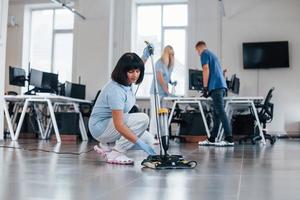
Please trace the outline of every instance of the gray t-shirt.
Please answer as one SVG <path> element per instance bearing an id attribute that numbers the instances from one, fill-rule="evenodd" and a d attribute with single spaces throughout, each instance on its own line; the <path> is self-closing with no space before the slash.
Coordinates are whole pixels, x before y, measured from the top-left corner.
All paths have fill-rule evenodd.
<path id="1" fill-rule="evenodd" d="M 89 120 L 89 129 L 92 135 L 96 138 L 100 136 L 104 132 L 107 127 L 109 121 L 112 117 L 112 110 L 121 110 L 125 113 L 128 113 L 134 105 L 136 100 L 132 90 L 132 86 L 125 86 L 118 83 L 112 80 L 103 87 L 99 96 L 96 101 L 92 111 L 91 116 Z"/>

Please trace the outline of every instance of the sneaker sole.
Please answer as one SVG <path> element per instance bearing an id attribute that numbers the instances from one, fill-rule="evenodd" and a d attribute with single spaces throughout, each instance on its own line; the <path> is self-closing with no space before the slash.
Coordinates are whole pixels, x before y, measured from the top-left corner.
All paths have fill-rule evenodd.
<path id="1" fill-rule="evenodd" d="M 105 162 L 109 164 L 120 165 L 134 165 L 134 162 L 125 162 L 111 161 L 107 161 Z"/>
<path id="2" fill-rule="evenodd" d="M 197 144 L 200 146 L 217 146 L 214 144 Z"/>
<path id="3" fill-rule="evenodd" d="M 234 147 L 234 145 L 214 145 L 217 147 Z"/>

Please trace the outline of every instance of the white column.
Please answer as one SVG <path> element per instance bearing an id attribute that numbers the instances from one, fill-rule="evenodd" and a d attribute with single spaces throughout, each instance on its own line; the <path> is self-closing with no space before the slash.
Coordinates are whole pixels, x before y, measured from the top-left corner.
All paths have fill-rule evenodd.
<path id="1" fill-rule="evenodd" d="M 4 139 L 3 138 L 4 124 L 4 117 L 3 115 L 4 111 L 3 107 L 4 101 L 3 97 L 4 95 L 5 75 L 5 67 L 6 47 L 6 38 L 7 26 L 8 6 L 8 0 L 0 0 L 0 140 Z"/>
<path id="2" fill-rule="evenodd" d="M 85 16 L 86 20 L 75 17 L 74 27 L 73 64 L 73 80 L 76 81 L 80 75 L 82 83 L 86 85 L 86 93 L 87 99 L 94 99 L 98 90 L 101 89 L 110 78 L 108 76 L 109 54 L 110 28 L 110 12 L 113 1 L 109 0 L 76 0 L 75 3 L 77 10 Z"/>
<path id="3" fill-rule="evenodd" d="M 113 31 L 112 38 L 113 36 L 112 63 L 112 68 L 114 68 L 117 62 L 122 55 L 126 52 L 132 51 L 131 50 L 131 44 L 132 34 L 131 36 L 132 28 L 132 19 L 133 1 L 131 0 L 128 0 L 124 1 L 116 1 L 113 6 L 113 16 L 112 20 L 113 24 Z M 141 52 L 137 52 L 138 56 Z"/>
<path id="4" fill-rule="evenodd" d="M 204 40 L 207 44 L 209 49 L 213 51 L 220 58 L 220 43 L 219 39 L 220 37 L 219 33 L 220 19 L 220 15 L 218 5 L 218 1 L 216 0 L 211 1 L 203 0 L 188 0 L 188 17 L 187 40 L 187 64 L 188 68 L 195 69 L 201 69 L 200 63 L 200 59 L 195 50 L 195 45 L 197 41 Z M 187 78 L 186 87 L 187 95 L 192 91 L 188 91 L 188 80 Z"/>

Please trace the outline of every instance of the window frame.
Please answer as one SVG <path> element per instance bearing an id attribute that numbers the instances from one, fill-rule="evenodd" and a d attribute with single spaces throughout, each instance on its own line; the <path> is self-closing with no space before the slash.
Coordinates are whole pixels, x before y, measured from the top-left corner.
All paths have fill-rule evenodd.
<path id="1" fill-rule="evenodd" d="M 56 7 L 43 7 L 41 8 L 31 8 L 30 11 L 30 15 L 29 20 L 30 18 L 29 27 L 29 37 L 28 56 L 28 60 L 30 63 L 31 51 L 30 53 L 32 37 L 31 39 L 32 33 L 32 13 L 36 11 L 51 10 L 53 11 L 52 21 L 53 19 L 52 28 L 52 39 L 51 48 L 50 67 L 50 72 L 52 73 L 56 73 L 52 70 L 54 70 L 54 59 L 55 42 L 55 38 L 56 34 L 72 34 L 74 39 L 74 28 L 75 20 L 73 22 L 73 28 L 71 29 L 55 29 L 55 14 L 56 10 L 62 10 L 66 8 Z M 72 55 L 72 59 L 73 61 L 74 42 L 74 40 L 73 39 Z M 73 62 L 72 64 L 72 72 L 73 70 Z M 75 15 L 74 18 L 75 19 Z"/>
<path id="2" fill-rule="evenodd" d="M 160 6 L 161 12 L 161 34 L 161 50 L 163 50 L 165 40 L 164 36 L 165 30 L 173 30 L 177 29 L 180 30 L 184 30 L 186 34 L 187 32 L 188 24 L 188 20 L 186 26 L 164 26 L 163 22 L 164 14 L 164 6 L 173 5 L 183 5 L 188 6 L 188 3 L 186 2 L 158 2 L 150 3 L 147 2 L 143 3 L 136 3 L 135 6 L 135 11 L 136 15 L 135 20 L 136 27 L 135 28 L 135 32 L 134 34 L 136 38 L 133 39 L 137 41 L 138 35 L 138 27 L 137 29 L 138 19 L 137 15 L 138 11 L 138 8 L 142 6 L 144 7 L 147 6 Z M 136 96 L 137 99 L 142 99 L 140 100 L 146 99 L 150 99 L 150 91 L 148 96 Z M 153 75 L 153 72 L 146 72 L 145 70 L 145 75 Z M 135 50 L 137 48 L 137 44 L 135 41 L 134 46 Z M 186 92 L 186 87 L 184 87 L 184 95 Z M 185 54 L 187 53 L 186 50 L 186 46 L 185 49 Z M 184 65 L 185 64 L 186 66 L 186 59 Z M 185 40 L 186 42 L 186 37 Z M 140 87 L 139 85 L 138 88 Z M 186 54 L 185 57 L 186 58 Z"/>

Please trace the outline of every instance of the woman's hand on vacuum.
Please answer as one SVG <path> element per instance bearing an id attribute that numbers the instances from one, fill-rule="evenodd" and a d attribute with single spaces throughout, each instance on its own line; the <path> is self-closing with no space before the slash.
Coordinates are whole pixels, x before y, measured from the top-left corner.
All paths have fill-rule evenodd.
<path id="1" fill-rule="evenodd" d="M 140 139 L 139 138 L 136 142 L 136 144 L 140 147 L 147 153 L 150 155 L 156 155 L 156 153 L 154 149 L 147 144 L 145 143 Z"/>
<path id="2" fill-rule="evenodd" d="M 178 85 L 177 84 L 177 81 L 170 81 L 170 84 L 174 86 Z"/>
<path id="3" fill-rule="evenodd" d="M 151 56 L 149 55 L 153 55 L 154 51 L 154 45 L 150 43 L 144 48 L 142 58 L 144 61 L 148 61 L 146 60 Z"/>

